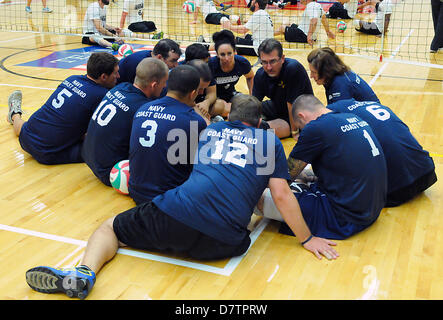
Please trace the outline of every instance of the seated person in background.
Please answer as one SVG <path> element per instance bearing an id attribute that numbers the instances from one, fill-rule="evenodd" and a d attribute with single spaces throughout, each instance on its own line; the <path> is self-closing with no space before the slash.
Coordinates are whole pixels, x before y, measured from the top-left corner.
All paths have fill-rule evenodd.
<path id="1" fill-rule="evenodd" d="M 300 24 L 292 24 L 289 26 L 282 26 L 282 29 L 284 29 L 284 37 L 286 41 L 291 42 L 308 43 L 312 46 L 317 39 L 318 35 L 319 19 L 325 30 L 327 35 L 331 39 L 335 38 L 334 32 L 330 31 L 328 23 L 325 15 L 321 5 L 314 0 L 301 0 L 301 4 L 306 5 L 301 17 Z"/>
<path id="2" fill-rule="evenodd" d="M 137 65 L 136 76 L 133 84 L 126 82 L 117 85 L 107 93 L 100 104 L 95 111 L 89 123 L 87 133 L 82 150 L 82 157 L 95 175 L 107 186 L 111 186 L 110 179 L 110 172 L 114 165 L 120 161 L 129 159 L 129 144 L 133 117 L 135 113 L 142 105 L 159 97 L 166 84 L 168 77 L 168 68 L 164 62 L 158 59 L 152 58 L 145 58 Z"/>
<path id="3" fill-rule="evenodd" d="M 381 34 L 386 33 L 388 29 L 389 24 L 394 5 L 391 0 L 371 0 L 366 2 L 361 6 L 375 5 L 376 11 L 376 16 L 374 22 L 369 22 L 355 19 L 354 22 L 355 29 L 360 32 L 371 35 L 381 36 Z"/>
<path id="4" fill-rule="evenodd" d="M 198 13 L 201 9 L 205 23 L 209 24 L 220 25 L 223 20 L 230 20 L 233 22 L 238 23 L 239 17 L 235 15 L 228 15 L 224 13 L 220 13 L 217 9 L 215 3 L 219 4 L 219 1 L 215 0 L 195 0 L 195 8 L 193 17 L 193 21 L 189 22 L 192 24 L 197 24 Z"/>
<path id="5" fill-rule="evenodd" d="M 144 9 L 144 0 L 124 0 L 123 5 L 122 13 L 120 21 L 120 29 L 122 29 L 124 37 L 134 37 L 152 39 L 159 39 L 163 38 L 163 31 L 153 35 L 146 34 L 153 32 L 158 29 L 153 21 L 143 21 Z M 128 22 L 128 27 L 126 30 L 124 27 L 127 18 Z"/>
<path id="6" fill-rule="evenodd" d="M 433 160 L 413 136 L 406 124 L 399 119 L 391 109 L 376 102 L 366 101 L 359 102 L 351 99 L 349 100 L 341 100 L 328 105 L 327 108 L 334 111 L 356 114 L 370 125 L 382 148 L 386 159 L 388 177 L 387 200 L 386 207 L 394 207 L 402 204 L 410 200 L 422 192 L 427 189 L 437 181 L 437 177 L 435 171 L 435 166 Z"/>
<path id="7" fill-rule="evenodd" d="M 11 94 L 8 101 L 9 107 L 8 120 L 13 126 L 14 131 L 19 140 L 21 147 L 35 158 L 41 164 L 55 164 L 78 163 L 84 162 L 81 153 L 82 146 L 91 116 L 108 90 L 115 86 L 119 75 L 118 70 L 118 59 L 108 52 L 91 53 L 87 63 L 87 75 L 74 75 L 67 78 L 61 83 L 41 108 L 34 112 L 26 122 L 21 117 L 22 112 L 21 108 L 22 96 L 21 91 L 16 91 Z"/>
<path id="8" fill-rule="evenodd" d="M 170 39 L 162 39 L 154 46 L 153 50 L 143 50 L 135 52 L 124 58 L 120 60 L 119 64 L 120 76 L 118 83 L 125 82 L 133 83 L 135 78 L 137 65 L 141 61 L 145 58 L 150 57 L 156 58 L 161 60 L 166 63 L 169 69 L 175 68 L 178 64 L 178 60 L 180 57 L 182 52 L 178 44 L 174 41 Z"/>
<path id="9" fill-rule="evenodd" d="M 352 19 L 354 18 L 356 14 L 358 9 L 365 7 L 361 5 L 359 5 L 359 0 L 337 0 L 329 9 L 327 16 L 327 18 L 336 19 Z"/>
<path id="10" fill-rule="evenodd" d="M 233 99 L 229 121 L 212 124 L 202 134 L 197 153 L 199 157 L 189 178 L 182 184 L 156 197 L 151 201 L 140 205 L 117 215 L 104 222 L 89 239 L 85 253 L 79 265 L 73 269 L 59 269 L 43 266 L 32 268 L 26 272 L 26 281 L 33 290 L 49 294 L 60 292 L 72 297 L 84 299 L 93 288 L 96 281 L 96 274 L 101 270 L 102 266 L 113 258 L 120 247 L 128 246 L 135 249 L 164 252 L 173 252 L 196 259 L 209 261 L 228 258 L 245 254 L 251 243 L 248 227 L 254 206 L 258 201 L 265 188 L 269 186 L 276 205 L 300 244 L 319 258 L 336 259 L 339 255 L 333 247 L 336 243 L 312 235 L 303 218 L 300 208 L 287 183 L 288 171 L 284 149 L 278 138 L 271 132 L 258 129 L 260 121 L 260 103 L 255 98 L 240 94 Z M 242 132 L 225 138 L 220 138 L 224 132 Z M 232 151 L 242 153 L 244 158 L 232 157 Z M 216 197 L 209 190 L 213 191 L 222 190 Z M 67 283 L 78 285 L 62 286 Z M 263 150 L 269 150 L 266 156 Z M 230 146 L 235 144 L 235 150 Z"/>
<path id="11" fill-rule="evenodd" d="M 276 135 L 280 138 L 284 138 L 296 135 L 296 128 L 292 118 L 292 103 L 300 94 L 313 94 L 311 82 L 307 73 L 303 65 L 296 60 L 291 58 L 286 58 L 283 53 L 283 49 L 281 44 L 278 40 L 272 39 L 267 39 L 261 43 L 258 50 L 262 67 L 258 69 L 254 78 L 254 83 L 252 95 L 262 102 L 262 108 L 263 118 L 271 128 L 275 130 Z M 263 100 L 266 96 L 270 100 Z"/>
<path id="12" fill-rule="evenodd" d="M 326 47 L 312 50 L 307 58 L 311 74 L 311 78 L 315 80 L 318 85 L 323 85 L 325 89 L 325 92 L 328 104 L 332 103 L 339 100 L 352 98 L 358 101 L 372 101 L 379 102 L 378 98 L 368 83 L 350 69 L 335 53 L 331 48 Z"/>
<path id="13" fill-rule="evenodd" d="M 249 94 L 252 94 L 254 72 L 250 63 L 247 59 L 236 54 L 235 38 L 232 32 L 228 30 L 223 30 L 213 34 L 213 40 L 215 44 L 215 49 L 217 56 L 210 58 L 208 63 L 215 81 L 217 88 L 217 97 L 219 101 L 215 103 L 212 114 L 227 117 L 230 111 L 230 102 L 237 92 L 234 87 L 238 82 L 241 76 L 245 76 L 247 85 L 249 90 Z"/>
<path id="14" fill-rule="evenodd" d="M 112 48 L 114 51 L 118 51 L 119 46 L 124 41 L 119 37 L 123 36 L 122 29 L 106 24 L 106 18 L 107 14 L 106 10 L 106 6 L 109 5 L 109 0 L 97 0 L 89 5 L 84 17 L 83 28 L 83 33 L 89 36 L 83 36 L 82 40 L 82 44 L 93 45 L 97 45 L 108 48 Z M 115 41 L 115 43 L 111 42 Z"/>
<path id="15" fill-rule="evenodd" d="M 192 164 L 200 132 L 207 126 L 205 120 L 194 111 L 194 101 L 197 95 L 200 84 L 200 75 L 195 68 L 187 65 L 182 65 L 170 70 L 168 84 L 168 91 L 166 96 L 143 105 L 135 114 L 132 125 L 129 154 L 130 170 L 130 175 L 128 187 L 130 195 L 137 205 L 151 200 L 156 196 L 183 183 L 188 177 L 192 169 Z"/>
<path id="16" fill-rule="evenodd" d="M 232 25 L 229 20 L 223 21 L 221 26 L 225 29 L 228 29 L 238 33 L 244 34 L 251 32 L 244 38 L 236 37 L 236 45 L 243 45 L 254 46 L 252 48 L 237 46 L 237 53 L 240 55 L 258 56 L 258 48 L 262 41 L 268 38 L 274 38 L 274 28 L 272 20 L 266 9 L 267 4 L 267 0 L 251 0 L 249 8 L 253 13 L 245 25 Z"/>

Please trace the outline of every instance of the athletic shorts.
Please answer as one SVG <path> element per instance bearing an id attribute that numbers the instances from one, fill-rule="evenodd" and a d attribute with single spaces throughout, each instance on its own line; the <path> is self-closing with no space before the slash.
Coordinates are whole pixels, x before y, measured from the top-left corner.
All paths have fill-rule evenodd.
<path id="1" fill-rule="evenodd" d="M 83 163 L 84 161 L 81 155 L 83 141 L 79 141 L 79 142 L 58 152 L 42 152 L 37 148 L 28 134 L 26 128 L 27 122 L 25 122 L 21 130 L 19 137 L 19 141 L 21 146 L 23 150 L 30 154 L 35 160 L 42 164 L 52 165 L 57 164 L 79 163 Z"/>
<path id="2" fill-rule="evenodd" d="M 361 21 L 362 23 L 362 27 L 360 28 L 356 28 L 356 31 L 362 32 L 362 33 L 370 35 L 381 35 L 381 31 L 378 29 L 377 25 L 373 22 Z"/>
<path id="3" fill-rule="evenodd" d="M 307 35 L 300 29 L 299 29 L 297 24 L 292 24 L 292 25 L 285 28 L 284 37 L 286 41 L 290 42 L 307 43 Z"/>
<path id="4" fill-rule="evenodd" d="M 292 186 L 291 187 L 299 203 L 303 217 L 312 234 L 318 237 L 340 240 L 345 239 L 363 230 L 369 226 L 358 225 L 339 219 L 334 212 L 330 203 L 326 195 L 318 189 L 317 185 L 313 182 L 309 187 L 301 191 L 296 189 Z M 263 215 L 271 219 L 277 220 L 282 222 L 279 232 L 288 235 L 294 235 L 289 226 L 285 223 L 273 201 L 270 191 L 267 188 L 264 193 L 264 202 Z"/>
<path id="5" fill-rule="evenodd" d="M 221 18 L 225 17 L 229 19 L 229 15 L 224 14 L 220 13 L 211 13 L 206 16 L 205 21 L 208 24 L 220 25 L 221 24 L 220 22 Z"/>
<path id="6" fill-rule="evenodd" d="M 237 54 L 240 55 L 253 56 L 257 56 L 257 54 L 254 48 L 252 47 L 236 47 Z M 252 34 L 248 34 L 244 37 L 246 38 L 236 37 L 235 43 L 239 45 L 252 46 L 253 46 Z"/>
<path id="7" fill-rule="evenodd" d="M 113 227 L 115 233 L 119 241 L 133 248 L 143 250 L 179 253 L 188 255 L 192 258 L 200 260 L 210 260 L 221 259 L 241 255 L 246 252 L 250 244 L 249 232 L 240 244 L 236 245 L 230 245 L 217 240 L 172 218 L 157 208 L 153 202 L 146 202 L 122 213 L 116 216 L 114 220 Z"/>
<path id="8" fill-rule="evenodd" d="M 427 189 L 437 181 L 437 177 L 434 168 L 432 171 L 426 174 L 419 178 L 411 184 L 405 187 L 403 187 L 395 191 L 388 194 L 387 197 L 387 202 L 385 207 L 395 207 L 400 205 L 410 200 L 419 194 Z"/>
<path id="9" fill-rule="evenodd" d="M 105 38 L 101 35 L 93 32 L 88 32 L 87 35 L 91 35 L 89 36 L 83 36 L 82 39 L 82 44 L 89 45 L 96 45 L 99 43 L 91 42 L 90 38 L 100 38 L 105 40 L 109 42 L 113 42 L 116 40 L 113 38 Z M 112 30 L 107 30 L 115 34 L 116 34 L 116 32 Z"/>

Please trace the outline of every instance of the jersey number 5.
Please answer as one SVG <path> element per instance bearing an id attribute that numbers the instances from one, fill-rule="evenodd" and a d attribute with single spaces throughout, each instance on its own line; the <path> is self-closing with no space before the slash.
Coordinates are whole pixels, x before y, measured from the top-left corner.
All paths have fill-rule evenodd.
<path id="1" fill-rule="evenodd" d="M 69 98 L 70 97 L 74 94 L 65 88 L 58 93 L 57 97 L 52 100 L 52 106 L 57 109 L 61 107 L 64 103 L 65 102 L 65 98 L 64 95 Z"/>

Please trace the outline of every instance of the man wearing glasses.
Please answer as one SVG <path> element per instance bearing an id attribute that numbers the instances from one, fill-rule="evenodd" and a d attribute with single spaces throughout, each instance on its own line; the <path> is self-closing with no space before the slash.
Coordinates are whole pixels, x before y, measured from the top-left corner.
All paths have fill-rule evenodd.
<path id="1" fill-rule="evenodd" d="M 263 41 L 258 48 L 258 53 L 262 66 L 256 73 L 254 79 L 254 85 L 252 95 L 258 98 L 262 103 L 262 113 L 263 117 L 279 138 L 285 138 L 290 136 L 295 137 L 297 133 L 291 113 L 292 104 L 295 99 L 302 94 L 314 94 L 309 77 L 304 67 L 297 60 L 290 58 L 285 58 L 281 43 L 273 38 L 270 38 Z M 262 101 L 267 96 L 270 100 Z"/>

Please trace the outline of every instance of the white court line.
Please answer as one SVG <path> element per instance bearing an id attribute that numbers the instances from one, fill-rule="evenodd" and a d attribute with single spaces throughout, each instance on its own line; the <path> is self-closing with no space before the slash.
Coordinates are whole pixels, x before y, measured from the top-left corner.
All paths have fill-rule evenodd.
<path id="1" fill-rule="evenodd" d="M 80 246 L 78 247 L 63 259 L 58 263 L 55 266 L 54 264 L 54 268 L 58 268 L 69 259 L 73 256 L 79 251 L 84 249 L 84 247 L 82 246 Z"/>
<path id="2" fill-rule="evenodd" d="M 153 254 L 126 249 L 122 249 L 120 248 L 117 253 L 149 260 L 171 264 L 182 266 L 216 274 L 228 276 L 232 273 L 241 261 L 247 252 L 241 256 L 235 257 L 230 259 L 224 268 L 215 267 L 203 264 L 172 258 L 160 256 Z M 58 264 L 61 264 L 76 252 L 87 246 L 87 241 L 79 240 L 61 236 L 54 235 L 16 227 L 0 224 L 0 230 L 3 230 L 56 241 L 80 246 L 76 250 Z M 267 225 L 269 223 L 269 219 L 263 218 L 250 235 L 251 239 L 251 243 L 248 251 L 258 237 Z"/>
<path id="3" fill-rule="evenodd" d="M 402 41 L 399 45 L 390 56 L 390 59 L 394 58 L 396 56 L 400 49 L 403 45 L 409 38 L 414 31 L 414 29 L 411 29 L 409 33 Z M 388 65 L 389 63 L 390 62 L 385 62 L 374 77 L 375 78 L 372 78 L 369 84 L 371 87 L 384 71 Z"/>
<path id="4" fill-rule="evenodd" d="M 38 87 L 28 86 L 16 84 L 0 84 L 0 86 L 17 87 L 25 88 L 36 89 L 46 90 L 50 90 L 52 91 L 56 89 L 57 88 L 52 88 Z"/>
<path id="5" fill-rule="evenodd" d="M 28 36 L 24 37 L 11 39 L 7 40 L 4 40 L 0 41 L 0 43 L 14 42 L 14 41 L 26 39 L 33 38 L 36 36 L 34 35 L 30 36 Z M 15 48 L 10 48 L 13 49 Z"/>

